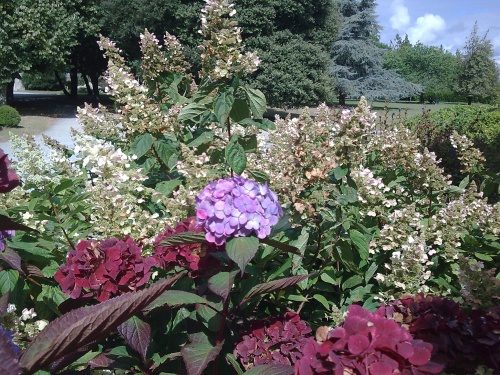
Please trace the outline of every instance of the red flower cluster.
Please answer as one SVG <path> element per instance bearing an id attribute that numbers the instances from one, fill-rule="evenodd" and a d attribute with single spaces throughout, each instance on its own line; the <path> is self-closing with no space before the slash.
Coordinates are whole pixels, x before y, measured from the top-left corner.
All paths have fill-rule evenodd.
<path id="1" fill-rule="evenodd" d="M 421 340 L 415 340 L 408 331 L 393 320 L 386 319 L 384 315 L 385 311 L 383 306 L 374 313 L 368 311 L 357 305 L 351 305 L 348 309 L 348 314 L 343 324 L 329 332 L 326 340 L 321 344 L 312 339 L 303 347 L 303 356 L 295 365 L 295 375 L 322 374 L 342 374 L 379 375 L 402 374 L 438 374 L 442 371 L 443 367 L 430 361 L 432 345 Z"/>
<path id="2" fill-rule="evenodd" d="M 170 269 L 177 266 L 188 270 L 191 277 L 204 275 L 207 271 L 216 269 L 219 264 L 216 259 L 210 256 L 210 253 L 224 251 L 222 246 L 217 246 L 212 243 L 183 244 L 166 246 L 159 245 L 163 240 L 173 235 L 188 232 L 202 232 L 202 228 L 196 225 L 196 217 L 194 216 L 176 224 L 174 229 L 167 225 L 163 232 L 156 237 L 154 244 L 155 249 L 154 256 L 159 266 L 164 269 Z"/>
<path id="3" fill-rule="evenodd" d="M 9 169 L 10 163 L 8 156 L 4 152 L 0 147 L 0 193 L 5 193 L 9 192 L 15 188 L 19 183 L 19 178 L 14 170 Z"/>
<path id="4" fill-rule="evenodd" d="M 474 373 L 479 364 L 489 367 L 496 371 L 500 371 L 500 307 L 493 308 L 488 311 L 474 310 L 469 314 L 465 313 L 457 303 L 451 300 L 433 296 L 426 296 L 422 293 L 392 301 L 385 307 L 385 315 L 406 326 L 413 337 L 432 344 L 433 346 L 432 360 L 442 365 L 446 371 L 457 375 Z"/>
<path id="5" fill-rule="evenodd" d="M 305 322 L 301 321 L 299 315 L 290 312 L 279 318 L 273 318 L 254 322 L 248 334 L 243 335 L 242 341 L 238 343 L 233 353 L 240 361 L 245 368 L 249 369 L 257 365 L 275 363 L 294 365 L 302 356 L 302 348 L 308 341 L 311 333 L 311 329 Z"/>
<path id="6" fill-rule="evenodd" d="M 69 252 L 66 263 L 61 266 L 54 276 L 55 280 L 61 285 L 62 290 L 74 299 L 95 295 L 100 302 L 127 292 L 134 291 L 145 285 L 149 280 L 151 275 L 150 268 L 156 264 L 156 260 L 152 257 L 142 258 L 141 249 L 132 238 L 127 236 L 122 240 L 111 238 L 100 241 L 92 240 L 82 241 L 78 244 L 76 249 Z"/>

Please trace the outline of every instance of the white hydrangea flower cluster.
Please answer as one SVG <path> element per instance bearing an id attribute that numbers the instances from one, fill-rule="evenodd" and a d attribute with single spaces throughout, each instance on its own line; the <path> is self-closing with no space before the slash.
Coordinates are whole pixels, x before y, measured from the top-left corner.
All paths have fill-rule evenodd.
<path id="1" fill-rule="evenodd" d="M 37 314 L 33 308 L 29 309 L 25 308 L 22 311 L 20 316 L 16 315 L 17 307 L 13 304 L 8 304 L 7 306 L 6 313 L 0 316 L 0 325 L 5 329 L 15 332 L 13 339 L 14 343 L 22 349 L 26 348 L 27 344 L 33 339 L 50 323 L 44 319 L 35 320 Z"/>
<path id="2" fill-rule="evenodd" d="M 485 159 L 482 153 L 479 149 L 475 148 L 472 141 L 465 135 L 460 135 L 454 130 L 451 136 L 450 135 L 450 140 L 453 147 L 457 150 L 458 158 L 460 161 L 462 167 L 461 172 L 464 173 L 474 173 L 480 165 L 481 167 L 485 161 Z"/>
<path id="3" fill-rule="evenodd" d="M 251 52 L 243 53 L 241 30 L 232 18 L 236 13 L 234 6 L 229 0 L 205 0 L 205 6 L 202 10 L 202 14 L 201 19 L 202 23 L 200 32 L 204 37 L 204 41 L 199 47 L 201 51 L 202 69 L 201 74 L 215 80 L 222 78 L 229 78 L 236 74 L 243 72 L 250 73 L 256 70 L 261 61 L 256 54 Z"/>
<path id="4" fill-rule="evenodd" d="M 485 269 L 484 263 L 480 261 L 466 257 L 461 257 L 459 260 L 460 269 L 457 273 L 458 278 L 462 287 L 461 292 L 465 304 L 472 308 L 487 308 L 496 305 L 500 300 L 500 280 L 495 276 L 497 268 Z"/>

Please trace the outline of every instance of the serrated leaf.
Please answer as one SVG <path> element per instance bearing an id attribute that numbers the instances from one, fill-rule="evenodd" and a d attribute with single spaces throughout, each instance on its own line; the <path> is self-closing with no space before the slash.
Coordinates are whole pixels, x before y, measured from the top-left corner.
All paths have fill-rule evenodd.
<path id="1" fill-rule="evenodd" d="M 162 181 L 160 182 L 156 185 L 155 190 L 161 193 L 165 196 L 170 196 L 175 189 L 182 184 L 182 181 L 178 179 L 173 179 L 175 180 Z"/>
<path id="2" fill-rule="evenodd" d="M 151 148 L 153 144 L 153 138 L 151 134 L 147 133 L 143 134 L 142 134 L 135 138 L 134 143 L 133 141 L 132 147 L 134 154 L 139 158 L 146 154 Z"/>
<path id="3" fill-rule="evenodd" d="M 237 237 L 233 238 L 226 243 L 226 251 L 229 258 L 235 262 L 238 266 L 243 274 L 245 268 L 248 263 L 252 260 L 256 253 L 258 249 L 259 245 L 259 239 L 256 237 L 250 236 L 252 237 Z"/>
<path id="4" fill-rule="evenodd" d="M 22 224 L 16 222 L 4 215 L 0 215 L 0 228 L 2 228 L 2 230 L 15 230 L 30 231 L 34 231 L 39 232 L 36 230 L 28 227 Z"/>
<path id="5" fill-rule="evenodd" d="M 465 189 L 468 185 L 470 181 L 470 180 L 469 176 L 466 176 L 459 184 L 459 188 L 461 189 Z"/>
<path id="6" fill-rule="evenodd" d="M 369 283 L 368 282 L 373 276 L 377 270 L 378 269 L 378 265 L 376 263 L 372 263 L 368 269 L 365 274 L 365 283 Z"/>
<path id="7" fill-rule="evenodd" d="M 365 260 L 368 259 L 369 255 L 369 242 L 363 234 L 356 230 L 350 230 L 349 233 L 351 239 L 361 258 L 361 259 Z"/>
<path id="8" fill-rule="evenodd" d="M 300 275 L 274 280 L 266 283 L 262 283 L 254 286 L 245 296 L 242 300 L 243 302 L 253 297 L 261 294 L 273 292 L 274 291 L 286 289 L 286 288 L 297 284 L 313 275 L 314 273 L 304 275 Z"/>
<path id="9" fill-rule="evenodd" d="M 226 91 L 219 94 L 215 101 L 214 106 L 214 111 L 219 121 L 219 122 L 222 127 L 226 126 L 227 121 L 234 101 L 233 89 L 231 88 Z"/>
<path id="10" fill-rule="evenodd" d="M 298 255 L 302 255 L 297 247 L 287 244 L 267 237 L 263 239 L 260 239 L 260 242 L 287 252 L 289 252 Z"/>
<path id="11" fill-rule="evenodd" d="M 268 183 L 270 180 L 269 176 L 266 173 L 259 170 L 252 170 L 248 169 L 247 172 L 254 180 L 260 183 Z"/>
<path id="12" fill-rule="evenodd" d="M 362 283 L 363 282 L 363 278 L 362 277 L 358 275 L 354 275 L 346 280 L 343 284 L 342 282 L 342 288 L 345 289 L 349 289 Z"/>
<path id="13" fill-rule="evenodd" d="M 143 361 L 147 360 L 146 359 L 146 354 L 151 338 L 151 327 L 148 323 L 143 321 L 137 317 L 133 316 L 125 322 L 118 326 L 117 329 L 120 334 L 125 340 L 128 345 L 139 354 Z"/>
<path id="14" fill-rule="evenodd" d="M 206 242 L 205 233 L 201 232 L 185 232 L 173 235 L 166 238 L 159 243 L 160 246 L 167 246 L 183 244 L 189 244 L 202 243 Z"/>
<path id="15" fill-rule="evenodd" d="M 184 107 L 181 111 L 178 117 L 178 120 L 182 122 L 195 123 L 200 119 L 201 115 L 205 112 L 207 108 L 205 106 L 198 103 L 191 103 Z"/>
<path id="16" fill-rule="evenodd" d="M 239 124 L 243 126 L 254 126 L 262 130 L 275 130 L 276 128 L 274 123 L 270 120 L 264 118 L 262 119 L 257 119 L 247 118 L 240 121 Z"/>
<path id="17" fill-rule="evenodd" d="M 225 150 L 225 154 L 228 164 L 233 170 L 237 174 L 241 174 L 245 170 L 246 166 L 247 160 L 244 148 L 238 143 L 236 136 L 233 136 L 231 140 L 227 146 Z"/>
<path id="18" fill-rule="evenodd" d="M 203 144 L 207 143 L 211 143 L 214 138 L 214 132 L 210 131 L 205 131 L 200 134 L 200 135 L 193 139 L 188 143 L 187 144 L 188 147 L 198 147 Z"/>
<path id="19" fill-rule="evenodd" d="M 245 86 L 246 87 L 242 87 L 245 93 L 252 113 L 255 119 L 262 119 L 264 114 L 266 110 L 266 100 L 264 95 L 262 91 Z"/>
<path id="20" fill-rule="evenodd" d="M 19 365 L 18 358 L 17 354 L 14 352 L 15 346 L 8 341 L 7 337 L 1 334 L 0 335 L 0 373 L 3 375 L 17 375 L 21 374 L 21 370 Z"/>
<path id="21" fill-rule="evenodd" d="M 244 373 L 244 375 L 294 375 L 294 367 L 289 365 L 279 364 L 275 364 L 271 364 L 259 365 L 252 368 Z"/>
<path id="22" fill-rule="evenodd" d="M 238 271 L 233 271 L 229 272 L 221 272 L 211 277 L 208 281 L 208 287 L 212 292 L 221 297 L 225 300 L 227 299 L 232 288 L 234 283 L 235 276 L 237 275 Z"/>
<path id="23" fill-rule="evenodd" d="M 7 293 L 8 292 L 12 292 L 15 288 L 19 279 L 19 275 L 18 271 L 14 270 L 4 270 L 0 271 L 0 292 L 2 295 Z"/>
<path id="24" fill-rule="evenodd" d="M 153 145 L 157 156 L 159 157 L 161 161 L 164 165 L 168 165 L 169 160 L 172 155 L 176 152 L 176 149 L 170 145 L 166 143 L 159 141 L 154 141 Z"/>
<path id="25" fill-rule="evenodd" d="M 177 290 L 167 290 L 159 296 L 156 300 L 146 307 L 143 311 L 147 313 L 151 311 L 156 308 L 166 305 L 170 307 L 177 307 L 185 305 L 194 304 L 203 304 L 208 302 L 205 298 L 189 292 Z"/>
<path id="26" fill-rule="evenodd" d="M 9 248 L 5 248 L 4 251 L 0 251 L 0 260 L 2 260 L 7 263 L 10 267 L 24 274 L 24 272 L 21 267 L 21 257 L 13 250 Z"/>
<path id="27" fill-rule="evenodd" d="M 230 112 L 229 115 L 231 119 L 235 122 L 239 122 L 246 118 L 249 118 L 251 115 L 250 110 L 247 103 L 244 99 L 236 98 L 238 99 L 235 99 Z"/>
<path id="28" fill-rule="evenodd" d="M 323 295 L 319 294 L 315 294 L 313 297 L 313 298 L 324 306 L 327 311 L 331 308 L 330 307 L 328 301 Z"/>
<path id="29" fill-rule="evenodd" d="M 170 278 L 162 281 L 140 291 L 128 293 L 93 306 L 76 309 L 54 320 L 34 339 L 23 353 L 20 359 L 20 365 L 26 374 L 31 374 L 45 367 L 51 363 L 80 348 L 91 343 L 105 338 L 111 331 L 154 301 L 160 295 L 181 277 L 182 272 Z"/>
<path id="30" fill-rule="evenodd" d="M 209 363 L 215 359 L 221 351 L 222 347 L 222 343 L 218 345 L 214 346 L 209 343 L 203 342 L 192 342 L 187 344 L 181 349 L 181 353 L 187 370 L 188 375 L 201 375 Z"/>

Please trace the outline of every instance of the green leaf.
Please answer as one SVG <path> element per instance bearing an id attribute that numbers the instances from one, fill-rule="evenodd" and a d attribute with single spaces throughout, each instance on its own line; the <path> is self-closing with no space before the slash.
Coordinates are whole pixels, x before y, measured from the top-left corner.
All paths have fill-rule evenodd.
<path id="1" fill-rule="evenodd" d="M 368 282 L 373 276 L 377 270 L 378 269 L 378 265 L 374 262 L 373 262 L 368 269 L 365 274 L 365 283 L 369 283 Z"/>
<path id="2" fill-rule="evenodd" d="M 237 123 L 251 116 L 250 110 L 247 103 L 244 99 L 240 99 L 238 98 L 236 99 L 235 99 L 230 112 L 229 115 L 232 120 Z"/>
<path id="3" fill-rule="evenodd" d="M 11 269 L 12 270 L 4 270 L 0 271 L 0 292 L 3 296 L 4 295 L 9 292 L 13 292 L 15 289 L 18 283 L 19 279 L 19 272 Z"/>
<path id="4" fill-rule="evenodd" d="M 166 238 L 159 243 L 160 246 L 167 246 L 185 244 L 191 244 L 202 243 L 206 242 L 205 233 L 201 232 L 182 232 L 184 233 L 175 234 Z"/>
<path id="5" fill-rule="evenodd" d="M 237 375 L 241 375 L 243 374 L 243 370 L 242 370 L 240 365 L 235 356 L 231 353 L 227 353 L 226 356 L 226 360 L 233 368 L 236 372 Z"/>
<path id="6" fill-rule="evenodd" d="M 226 91 L 219 94 L 215 101 L 214 107 L 214 111 L 218 119 L 221 126 L 225 128 L 234 100 L 233 89 L 231 88 Z"/>
<path id="7" fill-rule="evenodd" d="M 361 258 L 361 259 L 365 260 L 368 259 L 369 255 L 369 242 L 363 234 L 356 230 L 350 230 L 349 233 L 351 239 L 354 245 L 358 251 Z"/>
<path id="8" fill-rule="evenodd" d="M 312 297 L 324 306 L 327 311 L 331 310 L 330 309 L 330 307 L 328 301 L 323 295 L 319 294 L 316 294 Z"/>
<path id="9" fill-rule="evenodd" d="M 333 172 L 334 172 L 334 176 L 337 181 L 339 181 L 348 174 L 349 170 L 347 167 L 339 166 L 335 168 Z"/>
<path id="10" fill-rule="evenodd" d="M 342 288 L 345 289 L 349 289 L 362 283 L 363 282 L 363 278 L 362 277 L 358 275 L 354 275 L 346 280 L 342 285 Z"/>
<path id="11" fill-rule="evenodd" d="M 252 260 L 256 253 L 259 247 L 259 238 L 251 236 L 249 237 L 237 237 L 233 238 L 226 243 L 226 251 L 229 258 L 235 262 L 238 266 L 243 274 L 245 268 L 248 263 Z"/>
<path id="12" fill-rule="evenodd" d="M 140 135 L 136 137 L 132 145 L 132 149 L 134 154 L 139 158 L 146 154 L 151 148 L 153 144 L 153 138 L 151 134 L 147 133 Z"/>
<path id="13" fill-rule="evenodd" d="M 490 262 L 493 261 L 493 258 L 490 256 L 486 254 L 482 253 L 474 253 L 474 256 L 478 259 L 484 261 Z"/>
<path id="14" fill-rule="evenodd" d="M 290 366 L 291 365 L 279 364 L 274 363 L 272 364 L 258 365 L 245 372 L 244 375 L 294 375 L 294 367 Z"/>
<path id="15" fill-rule="evenodd" d="M 205 106 L 198 103 L 191 103 L 184 107 L 181 111 L 178 117 L 178 120 L 182 122 L 193 123 L 195 123 L 199 121 L 201 117 L 201 115 L 205 112 L 207 108 Z"/>
<path id="16" fill-rule="evenodd" d="M 161 193 L 165 196 L 170 196 L 175 189 L 182 184 L 182 181 L 178 179 L 174 179 L 174 180 L 161 181 L 156 185 L 155 190 Z"/>
<path id="17" fill-rule="evenodd" d="M 242 86 L 244 91 L 250 107 L 251 111 L 255 119 L 262 119 L 265 112 L 267 108 L 266 105 L 266 100 L 264 94 L 260 90 L 251 88 L 247 86 Z"/>
<path id="18" fill-rule="evenodd" d="M 201 375 L 209 363 L 213 361 L 217 357 L 220 352 L 222 348 L 222 343 L 218 345 L 214 346 L 207 342 L 190 342 L 182 347 L 181 352 L 187 371 L 188 375 Z"/>
<path id="19" fill-rule="evenodd" d="M 268 237 L 259 240 L 260 242 L 287 252 L 289 252 L 298 255 L 302 255 L 297 247 L 272 239 Z"/>
<path id="20" fill-rule="evenodd" d="M 275 123 L 267 119 L 257 119 L 247 118 L 240 121 L 239 124 L 243 126 L 254 126 L 262 130 L 275 130 Z"/>
<path id="21" fill-rule="evenodd" d="M 465 189 L 468 185 L 470 181 L 470 180 L 469 176 L 467 176 L 460 182 L 459 187 L 461 189 Z"/>
<path id="22" fill-rule="evenodd" d="M 286 288 L 297 284 L 313 275 L 314 273 L 309 274 L 293 276 L 255 285 L 245 296 L 242 300 L 243 302 L 253 297 L 261 294 L 273 292 L 274 291 L 286 289 Z"/>
<path id="23" fill-rule="evenodd" d="M 176 153 L 176 148 L 171 145 L 173 144 L 168 144 L 164 142 L 160 141 L 154 141 L 153 145 L 156 152 L 156 153 L 164 165 L 168 165 L 169 160 L 172 155 L 172 154 Z"/>
<path id="24" fill-rule="evenodd" d="M 97 305 L 75 309 L 51 322 L 29 345 L 21 356 L 19 362 L 25 374 L 31 374 L 45 367 L 63 357 L 89 344 L 104 338 L 118 326 L 150 304 L 160 295 L 181 277 L 181 272 L 171 278 L 158 282 L 141 291 L 128 293 L 103 302 Z"/>
<path id="25" fill-rule="evenodd" d="M 227 299 L 232 288 L 234 283 L 235 276 L 237 275 L 238 271 L 233 271 L 229 272 L 220 272 L 213 276 L 208 280 L 208 287 L 212 292 L 221 297 L 225 300 Z"/>
<path id="26" fill-rule="evenodd" d="M 246 166 L 247 160 L 244 148 L 239 144 L 237 136 L 233 136 L 227 147 L 226 146 L 225 154 L 228 164 L 233 170 L 237 174 L 241 174 L 245 170 Z"/>
<path id="27" fill-rule="evenodd" d="M 247 169 L 247 172 L 251 178 L 260 183 L 267 183 L 271 180 L 270 179 L 266 173 L 262 171 L 258 170 L 253 170 Z"/>
<path id="28" fill-rule="evenodd" d="M 148 313 L 157 308 L 166 305 L 170 307 L 176 307 L 193 304 L 200 304 L 209 303 L 206 299 L 193 293 L 188 292 L 179 290 L 167 290 L 160 295 L 157 299 L 145 308 L 144 307 L 143 312 Z"/>
<path id="29" fill-rule="evenodd" d="M 210 143 L 213 141 L 214 137 L 214 132 L 212 131 L 203 131 L 200 135 L 195 138 L 188 143 L 187 144 L 188 147 L 198 147 L 203 144 Z"/>

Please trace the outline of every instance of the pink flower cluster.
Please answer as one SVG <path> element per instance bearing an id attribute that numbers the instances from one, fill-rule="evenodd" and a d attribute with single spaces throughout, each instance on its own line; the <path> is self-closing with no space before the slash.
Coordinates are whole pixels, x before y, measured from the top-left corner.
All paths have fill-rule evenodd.
<path id="1" fill-rule="evenodd" d="M 155 247 L 154 257 L 161 268 L 166 269 L 170 269 L 177 266 L 188 270 L 191 277 L 199 276 L 204 274 L 208 271 L 216 269 L 219 263 L 215 258 L 210 257 L 210 253 L 225 250 L 211 243 L 181 244 L 177 245 L 163 246 L 159 243 L 165 239 L 173 235 L 188 232 L 201 232 L 202 230 L 196 223 L 196 217 L 193 216 L 176 224 L 174 228 L 166 226 L 163 233 L 161 233 L 156 237 L 154 245 Z"/>
<path id="2" fill-rule="evenodd" d="M 196 206 L 198 223 L 206 233 L 206 240 L 220 246 L 232 237 L 249 236 L 254 233 L 259 238 L 264 238 L 270 234 L 271 227 L 277 223 L 283 212 L 276 195 L 266 185 L 262 185 L 252 180 L 237 176 L 210 182 L 196 198 Z"/>
<path id="3" fill-rule="evenodd" d="M 240 361 L 246 370 L 258 365 L 272 363 L 276 363 L 292 365 L 302 356 L 302 348 L 307 341 L 311 333 L 311 329 L 305 322 L 301 321 L 299 315 L 290 312 L 281 317 L 258 321 L 254 323 L 248 333 L 242 336 L 242 341 L 238 343 L 234 351 L 234 354 Z"/>
<path id="4" fill-rule="evenodd" d="M 55 280 L 59 283 L 63 291 L 68 294 L 74 299 L 95 295 L 100 302 L 127 292 L 134 291 L 142 287 L 149 281 L 151 274 L 150 270 L 157 263 L 153 257 L 142 258 L 141 253 L 141 248 L 133 239 L 127 236 L 122 240 L 115 238 L 111 238 L 100 241 L 94 240 L 81 241 L 75 250 L 69 252 L 66 263 L 61 266 L 54 276 Z"/>
<path id="5" fill-rule="evenodd" d="M 326 340 L 321 344 L 311 339 L 303 348 L 303 357 L 295 364 L 295 375 L 324 374 L 342 374 L 379 375 L 402 374 L 440 374 L 444 367 L 430 361 L 433 345 L 420 340 L 415 340 L 407 330 L 394 321 L 385 318 L 385 311 L 383 306 L 374 313 L 368 311 L 357 305 L 351 305 L 348 309 L 348 314 L 343 324 L 329 332 Z"/>

